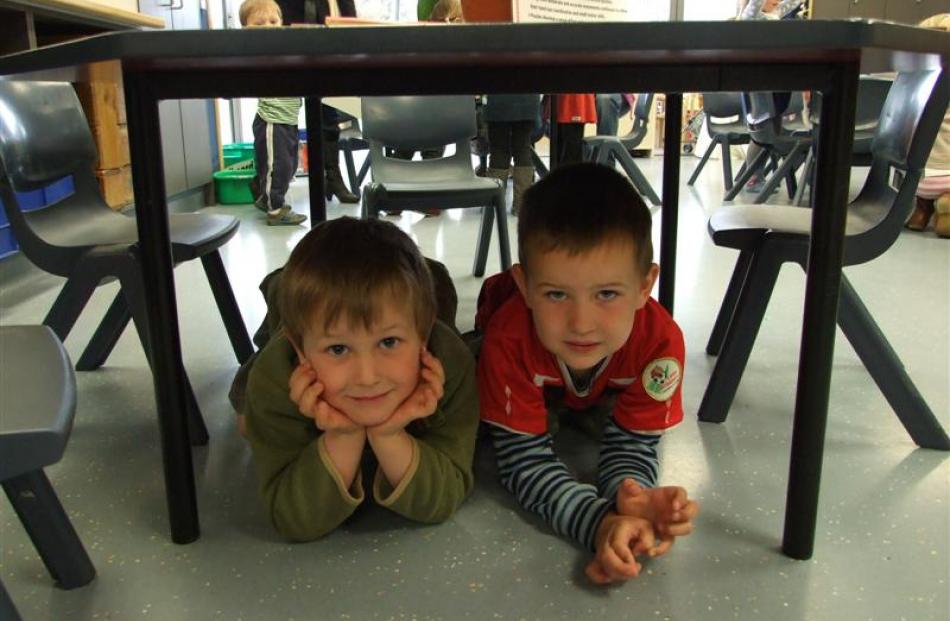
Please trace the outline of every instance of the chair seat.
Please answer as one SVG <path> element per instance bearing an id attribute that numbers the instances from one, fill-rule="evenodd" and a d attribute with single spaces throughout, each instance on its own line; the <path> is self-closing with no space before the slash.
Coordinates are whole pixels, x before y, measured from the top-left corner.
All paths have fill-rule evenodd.
<path id="1" fill-rule="evenodd" d="M 727 137 L 730 142 L 734 144 L 745 144 L 749 142 L 750 138 L 748 128 L 745 122 L 736 121 L 727 123 L 708 123 L 708 130 L 711 136 L 722 136 Z"/>
<path id="2" fill-rule="evenodd" d="M 415 193 L 428 195 L 439 194 L 452 194 L 460 192 L 485 192 L 489 193 L 496 192 L 501 186 L 496 179 L 473 176 L 471 179 L 464 179 L 436 181 L 430 181 L 422 188 L 418 182 L 403 183 L 399 182 L 376 183 L 384 189 L 388 195 L 398 194 L 411 195 Z"/>
<path id="3" fill-rule="evenodd" d="M 70 362 L 60 342 L 51 329 L 45 326 L 0 326 L 0 406 L 0 480 L 4 481 L 58 462 L 62 456 L 72 425 L 76 401 L 75 380 Z"/>

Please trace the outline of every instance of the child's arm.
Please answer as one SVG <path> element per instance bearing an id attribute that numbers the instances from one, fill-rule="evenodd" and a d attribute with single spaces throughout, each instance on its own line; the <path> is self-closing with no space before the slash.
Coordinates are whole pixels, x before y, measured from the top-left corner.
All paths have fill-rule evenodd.
<path id="1" fill-rule="evenodd" d="M 429 350 L 441 363 L 445 375 L 443 393 L 433 414 L 413 424 L 419 428 L 413 435 L 403 432 L 413 447 L 412 458 L 398 485 L 393 486 L 382 466 L 377 473 L 373 487 L 374 497 L 379 504 L 411 520 L 427 523 L 438 523 L 450 517 L 471 491 L 474 481 L 472 466 L 478 422 L 478 399 L 474 365 L 470 352 L 461 340 L 445 325 L 437 322 L 429 341 Z"/>
<path id="2" fill-rule="evenodd" d="M 276 337 L 261 353 L 249 377 L 247 396 L 247 425 L 248 435 L 268 516 L 279 533 L 291 540 L 306 541 L 318 538 L 332 531 L 348 517 L 364 499 L 361 478 L 357 472 L 351 484 L 346 483 L 327 449 L 325 435 L 316 426 L 313 419 L 303 416 L 289 397 L 288 380 L 297 362 L 297 357 L 286 339 Z"/>

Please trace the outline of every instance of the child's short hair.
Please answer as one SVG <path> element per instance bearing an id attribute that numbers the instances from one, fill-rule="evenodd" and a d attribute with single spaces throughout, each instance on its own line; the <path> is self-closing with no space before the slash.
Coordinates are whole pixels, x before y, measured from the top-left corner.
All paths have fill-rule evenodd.
<path id="1" fill-rule="evenodd" d="M 246 26 L 249 19 L 252 14 L 258 11 L 266 9 L 276 9 L 278 16 L 282 17 L 282 12 L 279 5 L 275 0 L 244 0 L 239 9 L 239 21 L 242 26 Z"/>
<path id="2" fill-rule="evenodd" d="M 381 301 L 387 299 L 406 304 L 413 314 L 415 327 L 425 341 L 435 320 L 436 306 L 432 277 L 424 259 L 412 239 L 392 223 L 376 219 L 362 220 L 349 217 L 342 217 L 316 225 L 294 248 L 281 275 L 278 299 L 283 326 L 288 336 L 298 345 L 316 322 L 321 322 L 324 330 L 328 329 L 340 318 L 369 329 L 380 319 Z"/>
<path id="3" fill-rule="evenodd" d="M 612 168 L 590 163 L 583 163 L 557 168 L 525 192 L 518 216 L 519 261 L 529 271 L 531 258 L 539 254 L 558 249 L 573 254 L 585 252 L 609 240 L 631 241 L 634 245 L 638 270 L 644 275 L 649 271 L 653 258 L 651 213 L 640 195 L 626 178 Z"/>
<path id="4" fill-rule="evenodd" d="M 463 14 L 460 0 L 438 0 L 431 12 L 429 19 L 431 21 L 443 21 L 458 22 L 463 20 Z"/>

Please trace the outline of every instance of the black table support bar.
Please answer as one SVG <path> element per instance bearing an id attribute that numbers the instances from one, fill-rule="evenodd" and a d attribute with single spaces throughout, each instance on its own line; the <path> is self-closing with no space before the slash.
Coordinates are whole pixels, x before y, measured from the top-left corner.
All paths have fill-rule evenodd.
<path id="1" fill-rule="evenodd" d="M 659 302 L 672 316 L 674 309 L 675 278 L 676 272 L 676 247 L 678 216 L 678 203 L 681 157 L 681 135 L 682 93 L 667 93 L 665 98 L 664 141 L 664 162 L 662 184 L 661 242 L 659 263 L 660 267 Z"/>

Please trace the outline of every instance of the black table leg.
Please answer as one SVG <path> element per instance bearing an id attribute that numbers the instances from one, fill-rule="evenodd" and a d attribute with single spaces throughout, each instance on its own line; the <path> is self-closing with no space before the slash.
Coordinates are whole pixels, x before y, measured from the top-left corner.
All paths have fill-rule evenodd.
<path id="1" fill-rule="evenodd" d="M 179 334 L 163 169 L 158 101 L 143 77 L 128 71 L 123 76 L 126 101 L 136 214 L 144 281 L 150 284 L 144 291 L 148 312 L 148 333 L 150 341 L 167 499 L 172 540 L 176 543 L 190 543 L 200 536 L 191 451 L 187 427 L 185 386 Z"/>
<path id="2" fill-rule="evenodd" d="M 667 93 L 665 101 L 664 146 L 664 158 L 662 192 L 661 230 L 659 292 L 659 302 L 672 316 L 674 308 L 679 184 L 680 180 L 682 93 Z"/>
<path id="3" fill-rule="evenodd" d="M 558 167 L 559 163 L 558 130 L 556 121 L 558 114 L 558 94 L 548 94 L 549 110 L 549 169 L 553 170 Z"/>
<path id="4" fill-rule="evenodd" d="M 822 90 L 821 132 L 819 136 L 812 216 L 812 233 L 808 260 L 803 329 L 793 427 L 783 543 L 783 552 L 790 557 L 803 560 L 811 558 L 813 551 L 829 393 L 844 245 L 844 238 L 849 185 L 848 169 L 851 156 L 859 66 L 851 65 L 835 69 L 828 87 Z"/>
<path id="5" fill-rule="evenodd" d="M 310 223 L 312 227 L 326 220 L 325 175 L 322 113 L 321 109 L 322 97 L 306 97 L 305 102 L 305 114 L 307 129 L 308 177 L 309 181 Z"/>

